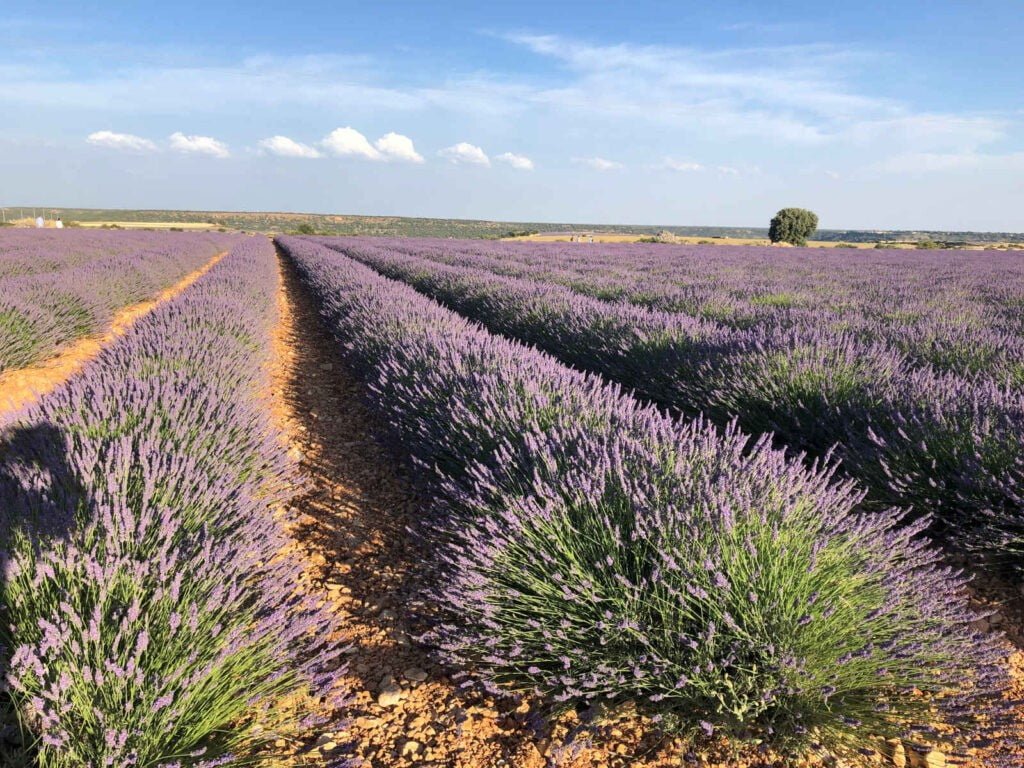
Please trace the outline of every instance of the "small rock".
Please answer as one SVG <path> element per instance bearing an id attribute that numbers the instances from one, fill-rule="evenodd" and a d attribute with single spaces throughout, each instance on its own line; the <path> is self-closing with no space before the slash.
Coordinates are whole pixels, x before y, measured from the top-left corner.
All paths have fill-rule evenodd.
<path id="1" fill-rule="evenodd" d="M 325 753 L 333 751 L 338 747 L 337 743 L 333 740 L 329 740 L 319 745 L 320 750 Z"/>
<path id="2" fill-rule="evenodd" d="M 411 647 L 411 641 L 408 634 L 400 630 L 395 629 L 391 634 L 391 638 L 398 644 L 403 647 Z"/>
<path id="3" fill-rule="evenodd" d="M 401 748 L 401 757 L 411 757 L 417 754 L 421 749 L 422 745 L 418 741 L 410 740 L 405 741 Z"/>
<path id="4" fill-rule="evenodd" d="M 377 701 L 380 706 L 387 707 L 391 707 L 397 705 L 404 697 L 404 692 L 392 676 L 387 675 L 382 680 L 378 688 L 378 694 Z"/>
<path id="5" fill-rule="evenodd" d="M 408 680 L 415 682 L 424 682 L 427 678 L 427 673 L 423 670 L 417 667 L 410 667 L 403 672 L 403 676 Z"/>
<path id="6" fill-rule="evenodd" d="M 944 755 L 940 752 L 936 750 L 931 750 L 926 753 L 919 752 L 913 749 L 908 752 L 909 759 L 908 764 L 911 768 L 946 768 L 946 763 Z"/>
<path id="7" fill-rule="evenodd" d="M 378 614 L 378 618 L 385 621 L 393 620 L 396 618 L 396 614 L 391 609 L 385 609 Z"/>
<path id="8" fill-rule="evenodd" d="M 889 739 L 886 743 L 887 747 L 886 754 L 894 767 L 898 768 L 905 768 L 907 762 L 905 750 L 902 742 L 898 739 Z"/>

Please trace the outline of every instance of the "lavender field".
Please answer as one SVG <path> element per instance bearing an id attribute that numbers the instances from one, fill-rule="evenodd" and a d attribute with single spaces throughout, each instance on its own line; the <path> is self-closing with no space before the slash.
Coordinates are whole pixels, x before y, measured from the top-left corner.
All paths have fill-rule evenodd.
<path id="1" fill-rule="evenodd" d="M 147 298 L 202 265 L 216 253 L 225 249 L 228 238 L 209 234 L 187 239 L 164 235 L 97 232 L 67 234 L 57 231 L 16 230 L 3 233 L 0 247 L 0 373 L 41 360 L 77 338 L 99 331 L 109 323 L 116 310 Z"/>
<path id="2" fill-rule="evenodd" d="M 0 377 L 41 364 L 79 340 L 104 334 L 122 308 L 150 299 L 148 308 L 51 390 L 20 406 L 0 410 L 0 766 L 311 766 L 725 766 L 1021 765 L 1021 588 L 1024 577 L 1024 262 L 1012 254 L 566 244 L 136 232 L 0 232 Z"/>
<path id="3" fill-rule="evenodd" d="M 685 417 L 705 416 L 722 427 L 734 421 L 749 435 L 772 434 L 779 446 L 817 458 L 833 455 L 866 492 L 869 507 L 900 506 L 933 518 L 933 530 L 956 548 L 978 554 L 987 566 L 1019 571 L 1024 562 L 1024 392 L 1021 324 L 1024 304 L 1024 264 L 1016 255 L 948 252 L 908 257 L 900 252 L 818 252 L 747 248 L 699 248 L 598 246 L 579 251 L 548 247 L 456 245 L 427 241 L 325 240 L 327 245 L 417 289 L 493 331 L 538 347 L 569 365 L 620 384 L 640 398 Z"/>

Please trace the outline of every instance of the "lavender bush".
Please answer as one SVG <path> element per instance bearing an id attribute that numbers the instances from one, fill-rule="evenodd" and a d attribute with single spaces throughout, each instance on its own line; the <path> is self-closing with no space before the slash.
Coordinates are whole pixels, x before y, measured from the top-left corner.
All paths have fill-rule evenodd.
<path id="1" fill-rule="evenodd" d="M 331 683 L 337 649 L 320 647 L 332 629 L 329 617 L 295 593 L 300 564 L 280 554 L 287 540 L 270 512 L 281 500 L 291 469 L 271 430 L 260 398 L 275 310 L 276 272 L 272 249 L 264 239 L 237 239 L 229 256 L 177 298 L 155 309 L 66 385 L 0 426 L 0 526 L 3 556 L 0 601 L 3 690 L 24 733 L 24 752 L 45 768 L 93 766 L 212 766 L 253 763 L 255 754 L 296 723 L 284 722 L 274 706 L 277 697 L 307 691 L 337 703 Z"/>
<path id="2" fill-rule="evenodd" d="M 38 361 L 81 336 L 101 331 L 118 309 L 147 298 L 201 266 L 218 251 L 226 249 L 231 240 L 224 236 L 196 236 L 165 233 L 101 233 L 82 231 L 39 232 L 35 230 L 0 231 L 0 373 Z"/>
<path id="3" fill-rule="evenodd" d="M 963 725 L 973 706 L 998 720 L 992 698 L 1001 685 L 994 640 L 971 631 L 961 578 L 939 565 L 939 556 L 917 537 L 924 523 L 905 525 L 894 510 L 861 517 L 853 511 L 862 497 L 849 482 L 834 482 L 826 466 L 805 467 L 762 439 L 753 443 L 733 427 L 720 431 L 703 420 L 680 424 L 591 375 L 567 369 L 542 353 L 490 334 L 409 289 L 309 240 L 281 237 L 282 246 L 318 303 L 349 364 L 367 381 L 374 403 L 393 427 L 396 446 L 408 453 L 439 501 L 425 527 L 438 552 L 441 585 L 430 594 L 439 611 L 437 628 L 427 637 L 450 662 L 473 666 L 477 679 L 492 691 L 534 692 L 558 708 L 630 701 L 668 730 L 688 734 L 723 734 L 739 741 L 765 742 L 797 753 L 817 744 L 858 761 L 879 738 L 902 735 L 919 725 Z"/>
<path id="4" fill-rule="evenodd" d="M 597 300 L 556 285 L 496 275 L 483 270 L 433 262 L 372 241 L 325 238 L 326 243 L 419 290 L 494 331 L 536 345 L 567 363 L 622 383 L 643 398 L 688 416 L 705 415 L 722 426 L 735 418 L 748 433 L 772 432 L 788 448 L 822 458 L 834 448 L 845 472 L 865 485 L 873 507 L 912 506 L 920 514 L 935 514 L 936 527 L 955 547 L 982 553 L 993 563 L 1021 570 L 1024 561 L 1024 390 L 988 377 L 966 377 L 911 363 L 901 351 L 881 341 L 868 342 L 849 332 L 797 325 L 738 329 L 687 316 Z"/>

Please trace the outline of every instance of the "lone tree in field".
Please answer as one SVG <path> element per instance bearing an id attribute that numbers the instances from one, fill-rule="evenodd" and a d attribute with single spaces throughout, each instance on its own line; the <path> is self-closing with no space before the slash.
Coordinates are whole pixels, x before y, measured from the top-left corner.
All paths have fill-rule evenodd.
<path id="1" fill-rule="evenodd" d="M 816 214 L 809 210 L 798 208 L 784 208 L 777 213 L 770 223 L 769 238 L 772 243 L 785 242 L 797 246 L 806 246 L 807 239 L 816 229 L 818 225 L 818 218 Z"/>

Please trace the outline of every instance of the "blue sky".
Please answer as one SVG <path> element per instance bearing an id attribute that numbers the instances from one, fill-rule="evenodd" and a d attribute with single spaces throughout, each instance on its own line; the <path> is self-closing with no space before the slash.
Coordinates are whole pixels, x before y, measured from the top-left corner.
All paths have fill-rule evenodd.
<path id="1" fill-rule="evenodd" d="M 764 225 L 778 207 L 800 204 L 817 210 L 824 227 L 1024 230 L 1024 18 L 1019 1 L 814 3 L 808 2 L 471 2 L 179 2 L 164 4 L 59 1 L 6 8 L 0 19 L 0 204 L 274 210 L 558 221 L 695 225 Z"/>

